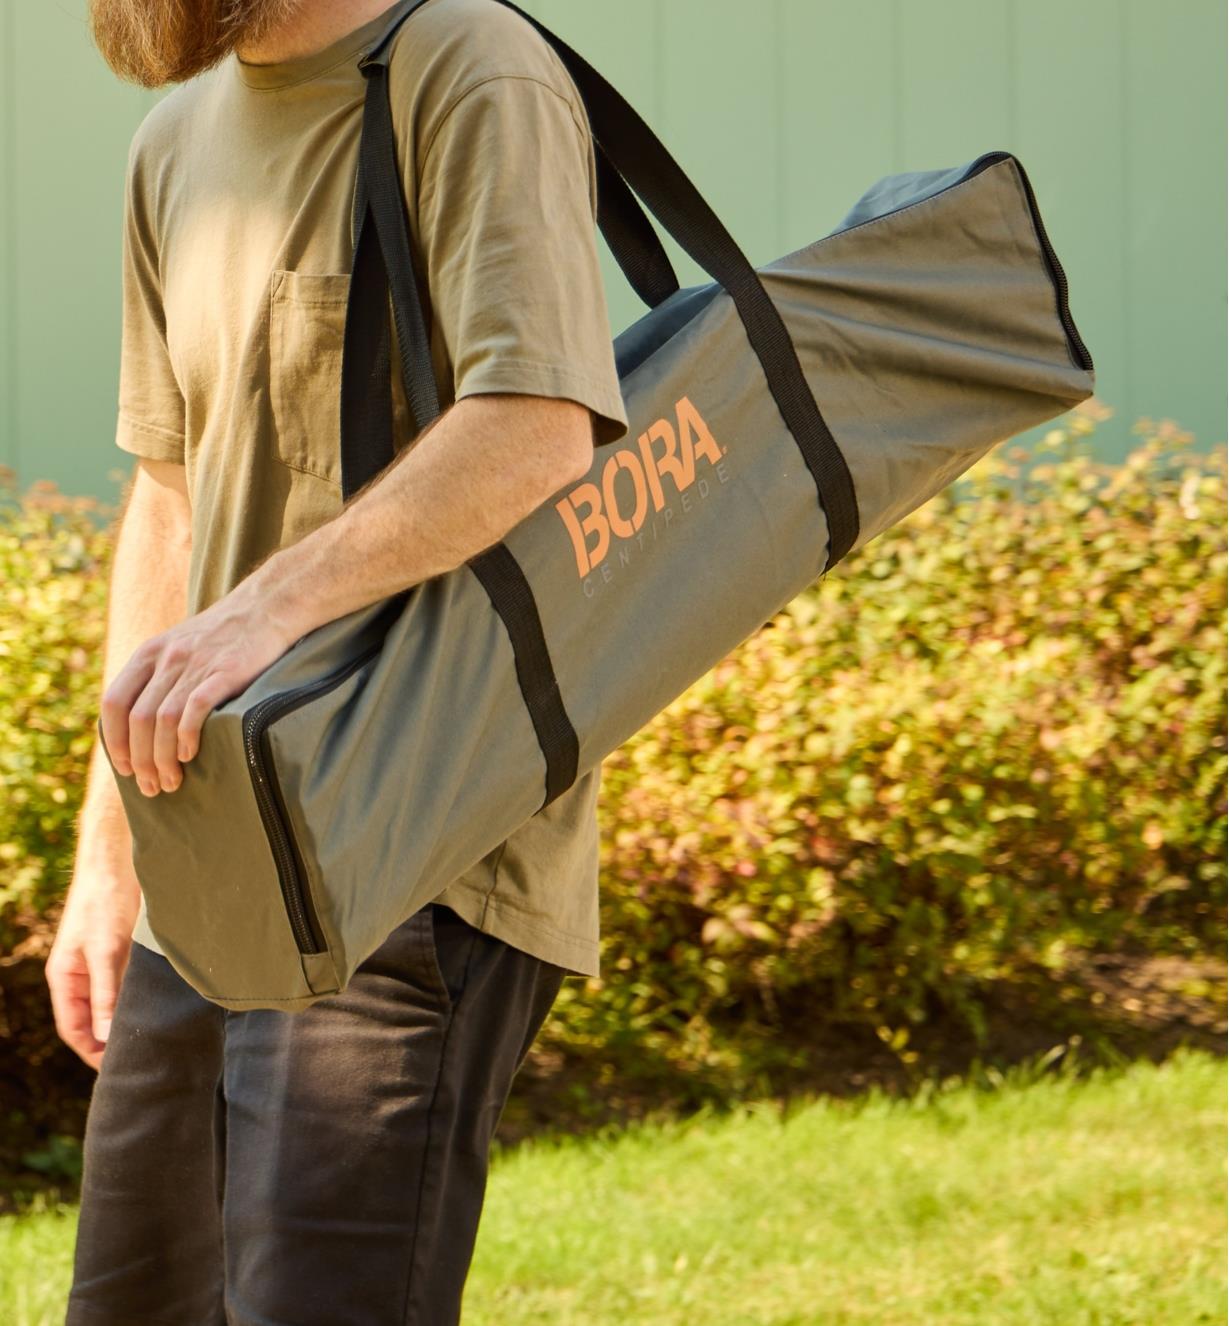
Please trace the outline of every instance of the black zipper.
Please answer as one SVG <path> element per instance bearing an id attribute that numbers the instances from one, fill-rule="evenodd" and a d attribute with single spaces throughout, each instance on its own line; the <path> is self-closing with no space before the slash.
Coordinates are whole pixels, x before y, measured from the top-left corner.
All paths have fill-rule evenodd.
<path id="1" fill-rule="evenodd" d="M 378 642 L 337 670 L 318 680 L 266 698 L 244 714 L 243 725 L 245 752 L 258 809 L 274 856 L 285 906 L 298 949 L 302 954 L 320 954 L 327 948 L 306 881 L 306 873 L 290 824 L 268 741 L 268 729 L 273 722 L 309 700 L 338 686 L 380 650 Z"/>
<path id="2" fill-rule="evenodd" d="M 1068 306 L 1068 285 L 1066 275 L 1046 232 L 1027 172 L 1014 154 L 1005 151 L 989 152 L 970 167 L 970 176 L 989 165 L 1005 159 L 1013 160 L 1022 180 L 1034 228 L 1055 289 L 1058 316 L 1066 334 L 1077 366 L 1090 372 L 1094 367 L 1093 360 L 1074 323 Z"/>
<path id="3" fill-rule="evenodd" d="M 975 159 L 959 179 L 924 198 L 869 218 L 847 228 L 833 232 L 833 236 L 842 235 L 866 225 L 870 225 L 937 197 L 975 177 L 990 166 L 1007 159 L 1014 161 L 1022 181 L 1035 232 L 1055 291 L 1058 316 L 1066 334 L 1071 352 L 1078 367 L 1090 371 L 1094 368 L 1093 360 L 1074 323 L 1069 309 L 1067 277 L 1046 232 L 1028 175 L 1018 158 L 1008 151 L 995 150 Z"/>

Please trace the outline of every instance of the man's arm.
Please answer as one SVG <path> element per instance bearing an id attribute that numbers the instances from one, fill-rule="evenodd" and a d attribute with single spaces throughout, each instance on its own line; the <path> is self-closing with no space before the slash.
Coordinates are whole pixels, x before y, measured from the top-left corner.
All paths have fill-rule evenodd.
<path id="1" fill-rule="evenodd" d="M 357 494 L 341 513 L 296 544 L 277 552 L 252 574 L 249 592 L 272 615 L 280 619 L 292 640 L 321 624 L 459 566 L 497 542 L 548 498 L 586 473 L 593 458 L 591 411 L 568 399 L 511 394 L 480 394 L 466 397 L 445 412 L 385 474 Z"/>
<path id="2" fill-rule="evenodd" d="M 131 863 L 131 838 L 116 784 L 100 742 L 94 745 L 79 823 L 73 876 L 46 969 L 57 1030 L 62 1039 L 93 1067 L 98 1067 L 130 947 L 139 901 L 139 885 Z M 191 527 L 184 466 L 173 462 L 139 459 L 135 467 L 116 538 L 108 597 L 108 621 L 103 671 L 104 685 L 111 680 L 141 642 L 183 618 L 186 608 Z"/>
<path id="3" fill-rule="evenodd" d="M 141 646 L 104 695 L 102 723 L 107 749 L 121 776 L 133 772 L 146 796 L 178 788 L 208 712 L 243 689 L 309 629 L 456 567 L 499 540 L 534 509 L 589 469 L 594 442 L 609 443 L 627 431 L 596 244 L 596 156 L 583 105 L 557 58 L 524 18 L 494 5 L 488 22 L 463 42 L 426 43 L 427 68 L 411 42 L 400 45 L 389 69 L 394 118 L 409 117 L 400 136 L 412 239 L 421 247 L 434 324 L 451 363 L 453 405 L 330 523 L 277 553 L 204 611 Z M 167 419 L 163 428 L 182 433 L 179 421 Z"/>
<path id="4" fill-rule="evenodd" d="M 493 544 L 562 487 L 583 476 L 592 460 L 591 410 L 571 400 L 509 393 L 480 393 L 458 400 L 332 519 L 271 556 L 228 593 L 207 608 L 139 645 L 103 696 L 103 739 L 119 774 L 133 773 L 146 796 L 177 789 L 183 777 L 182 764 L 195 756 L 204 719 L 213 708 L 240 691 L 310 629 L 457 567 Z"/>

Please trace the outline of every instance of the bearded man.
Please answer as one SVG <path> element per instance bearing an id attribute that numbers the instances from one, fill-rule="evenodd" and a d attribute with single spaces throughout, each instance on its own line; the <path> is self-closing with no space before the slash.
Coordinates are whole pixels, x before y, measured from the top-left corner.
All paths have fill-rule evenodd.
<path id="1" fill-rule="evenodd" d="M 151 88 L 178 83 L 142 121 L 129 150 L 123 240 L 123 332 L 116 443 L 137 458 L 118 530 L 110 591 L 101 732 L 116 769 L 150 797 L 175 792 L 196 752 L 204 717 L 314 627 L 466 563 L 589 467 L 593 448 L 627 432 L 597 255 L 595 152 L 583 103 L 557 55 L 522 16 L 494 0 L 428 0 L 394 35 L 388 81 L 409 231 L 425 276 L 432 358 L 444 412 L 415 439 L 401 382 L 394 380 L 395 461 L 343 504 L 338 419 L 341 348 L 353 245 L 351 210 L 365 87 L 358 61 L 411 2 L 380 0 L 90 0 L 94 40 L 117 75 Z M 585 777 L 389 936 L 343 991 L 296 1012 L 226 1010 L 198 995 L 170 966 L 147 923 L 118 790 L 101 746 L 93 755 L 73 877 L 47 971 L 59 1035 L 98 1071 L 87 1122 L 80 1220 L 67 1322 L 74 1326 L 447 1326 L 458 1321 L 487 1179 L 489 1146 L 513 1079 L 568 974 L 598 975 L 596 773 Z"/>

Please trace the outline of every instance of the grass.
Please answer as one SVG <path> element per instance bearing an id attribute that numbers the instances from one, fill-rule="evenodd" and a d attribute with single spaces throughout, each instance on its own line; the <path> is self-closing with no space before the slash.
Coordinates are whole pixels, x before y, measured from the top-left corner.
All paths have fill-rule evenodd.
<path id="1" fill-rule="evenodd" d="M 1225 1322 L 1225 1064 L 1215 1056 L 1183 1049 L 1159 1066 L 1144 1062 L 1085 1074 L 1039 1064 L 978 1085 L 946 1084 L 901 1101 L 873 1093 L 853 1103 L 822 1099 L 782 1109 L 772 1103 L 573 1141 L 531 1142 L 496 1156 L 466 1301 L 465 1326 L 862 1326 L 1186 1326 Z M 59 1324 L 71 1263 L 74 1212 L 61 1208 L 0 1220 L 0 1319 L 10 1326 Z"/>

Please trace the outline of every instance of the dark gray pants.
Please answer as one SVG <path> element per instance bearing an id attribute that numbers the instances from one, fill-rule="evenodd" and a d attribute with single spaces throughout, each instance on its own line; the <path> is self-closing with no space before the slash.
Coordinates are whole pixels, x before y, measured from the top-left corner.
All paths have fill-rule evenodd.
<path id="1" fill-rule="evenodd" d="M 443 905 L 430 904 L 401 925 L 359 969 L 347 989 L 298 1012 L 224 1010 L 195 993 L 162 956 L 134 943 L 87 1119 L 81 1213 L 66 1326 L 447 1326 L 457 1324 L 486 1186 L 490 1142 L 516 1072 L 552 1005 L 566 972 L 481 932 Z"/>

